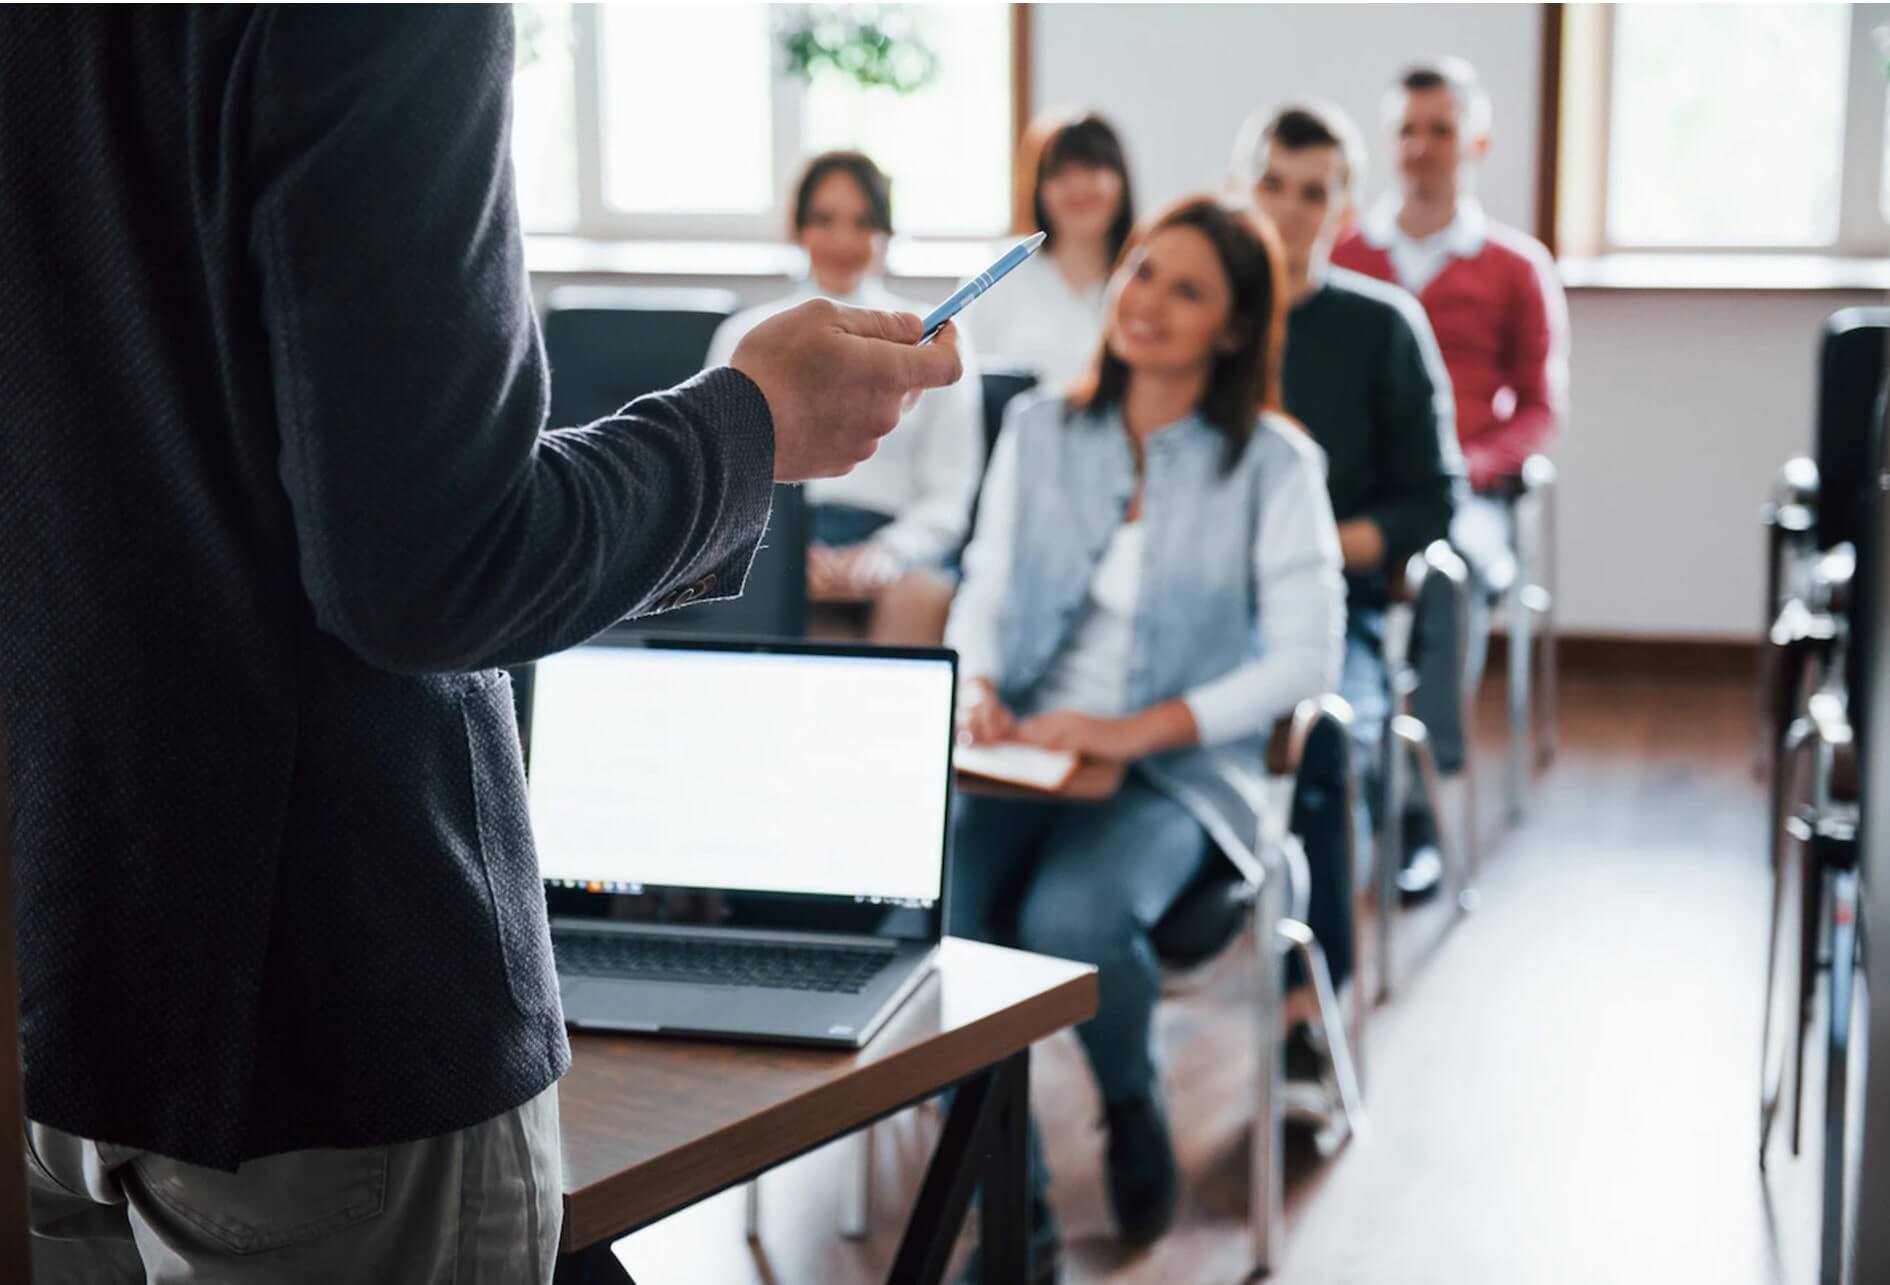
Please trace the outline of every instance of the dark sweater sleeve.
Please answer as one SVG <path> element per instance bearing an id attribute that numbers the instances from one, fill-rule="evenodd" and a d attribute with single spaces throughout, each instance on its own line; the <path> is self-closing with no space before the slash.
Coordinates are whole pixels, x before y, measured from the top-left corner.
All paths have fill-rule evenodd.
<path id="1" fill-rule="evenodd" d="M 738 592 L 769 514 L 774 460 L 771 416 L 757 386 L 733 370 L 714 370 L 590 425 L 545 431 L 549 380 L 527 286 L 510 159 L 513 20 L 506 6 L 391 6 L 357 9 L 288 6 L 264 10 L 254 31 L 250 116 L 251 254 L 260 280 L 281 439 L 279 473 L 291 504 L 303 584 L 321 625 L 371 663 L 399 671 L 449 671 L 520 662 L 576 643 L 629 614 Z"/>
<path id="2" fill-rule="evenodd" d="M 1454 403 L 1441 354 L 1420 309 L 1387 308 L 1380 358 L 1373 393 L 1372 423 L 1376 484 L 1359 515 L 1373 520 L 1382 531 L 1390 557 L 1405 557 L 1448 535 L 1464 468 L 1455 433 Z"/>

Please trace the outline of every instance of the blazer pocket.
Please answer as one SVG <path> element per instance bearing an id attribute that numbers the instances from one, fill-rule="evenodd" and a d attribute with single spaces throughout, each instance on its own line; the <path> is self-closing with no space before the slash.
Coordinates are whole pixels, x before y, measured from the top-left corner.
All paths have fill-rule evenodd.
<path id="1" fill-rule="evenodd" d="M 235 1254 L 254 1254 L 302 1245 L 380 1216 L 385 1206 L 390 1147 L 290 1152 L 250 1161 L 232 1173 L 195 1166 L 148 1152 L 140 1153 L 130 1165 L 151 1197 L 200 1233 Z"/>
<path id="2" fill-rule="evenodd" d="M 480 850 L 490 896 L 494 906 L 499 943 L 512 997 L 520 1011 L 531 1015 L 555 1006 L 557 990 L 550 949 L 547 909 L 529 817 L 521 748 L 509 677 L 501 671 L 492 671 L 462 698 Z"/>

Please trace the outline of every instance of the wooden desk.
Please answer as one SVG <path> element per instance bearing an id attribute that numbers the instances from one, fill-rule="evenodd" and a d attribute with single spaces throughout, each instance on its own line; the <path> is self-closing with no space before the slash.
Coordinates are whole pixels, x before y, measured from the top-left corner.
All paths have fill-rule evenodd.
<path id="1" fill-rule="evenodd" d="M 796 1047 L 573 1033 L 573 1068 L 559 1086 L 565 1184 L 559 1282 L 624 1281 L 608 1242 L 961 1082 L 894 1268 L 892 1280 L 937 1280 L 974 1188 L 982 1181 L 987 1252 L 1023 1267 L 1027 1061 L 1030 1044 L 1093 1016 L 1098 1001 L 1095 971 L 1084 965 L 956 939 L 946 939 L 935 971 L 864 1050 L 854 1053 Z"/>
<path id="2" fill-rule="evenodd" d="M 1127 769 L 1124 763 L 1083 759 L 1072 778 L 1059 790 L 1049 791 L 1011 784 L 966 773 L 956 774 L 956 787 L 961 792 L 982 797 L 1045 801 L 1084 802 L 1091 803 L 1106 801 L 1120 789 Z"/>

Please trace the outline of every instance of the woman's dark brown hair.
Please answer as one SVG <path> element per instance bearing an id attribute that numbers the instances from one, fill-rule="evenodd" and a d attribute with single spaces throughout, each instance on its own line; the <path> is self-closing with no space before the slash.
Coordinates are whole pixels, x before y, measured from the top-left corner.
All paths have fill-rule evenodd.
<path id="1" fill-rule="evenodd" d="M 821 183 L 831 174 L 842 172 L 854 180 L 866 202 L 870 224 L 875 230 L 889 234 L 893 231 L 889 179 L 871 158 L 859 151 L 833 151 L 817 155 L 808 161 L 795 185 L 791 231 L 797 239 L 805 228 L 811 213 L 811 202 Z"/>
<path id="2" fill-rule="evenodd" d="M 1204 235 L 1214 248 L 1231 290 L 1230 322 L 1237 340 L 1231 349 L 1216 355 L 1198 413 L 1228 438 L 1227 468 L 1239 461 L 1261 412 L 1279 410 L 1281 356 L 1284 342 L 1286 303 L 1280 242 L 1272 224 L 1257 212 L 1233 208 L 1209 196 L 1195 196 L 1176 201 L 1135 232 L 1115 273 L 1133 271 L 1136 249 L 1162 230 L 1190 227 Z M 1132 371 L 1109 347 L 1107 321 L 1103 341 L 1090 371 L 1070 390 L 1069 405 L 1077 412 L 1101 412 L 1120 406 L 1126 396 Z M 1111 281 L 1112 306 L 1119 281 Z"/>
<path id="3" fill-rule="evenodd" d="M 1014 232 L 1020 235 L 1042 230 L 1047 233 L 1044 249 L 1054 248 L 1056 233 L 1049 220 L 1041 198 L 1044 181 L 1068 164 L 1110 169 L 1121 179 L 1121 205 L 1108 233 L 1108 253 L 1112 264 L 1120 254 L 1134 226 L 1134 200 L 1124 149 L 1115 129 L 1099 115 L 1050 112 L 1035 118 L 1026 130 L 1019 146 L 1013 182 Z"/>

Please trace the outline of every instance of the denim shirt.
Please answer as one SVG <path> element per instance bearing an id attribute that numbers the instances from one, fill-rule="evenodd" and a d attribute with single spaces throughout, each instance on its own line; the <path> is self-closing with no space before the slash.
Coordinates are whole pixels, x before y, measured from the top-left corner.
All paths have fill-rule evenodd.
<path id="1" fill-rule="evenodd" d="M 1237 464 L 1226 468 L 1227 437 L 1197 415 L 1156 433 L 1146 441 L 1143 480 L 1143 565 L 1126 681 L 1130 709 L 1143 709 L 1190 694 L 1265 655 L 1264 597 L 1254 555 L 1269 503 L 1301 505 L 1311 496 L 1310 520 L 1285 531 L 1269 530 L 1268 539 L 1304 541 L 1303 583 L 1311 587 L 1303 633 L 1306 658 L 1276 693 L 1286 714 L 1298 700 L 1319 695 L 1336 680 L 1344 615 L 1337 549 L 1318 449 L 1302 431 L 1275 416 L 1262 417 Z M 993 678 L 1004 703 L 1023 717 L 1038 712 L 1036 689 L 1084 614 L 1098 563 L 1133 500 L 1137 478 L 1129 437 L 1117 411 L 1072 415 L 1060 397 L 1027 403 L 1008 418 L 1001 451 L 1013 451 L 1017 493 L 1008 531 L 1014 555 L 995 614 Z M 1255 874 L 1267 726 L 1232 739 L 1153 755 L 1136 765 L 1154 784 L 1186 807 L 1227 855 L 1250 874 Z M 979 610 L 977 586 L 968 583 L 971 611 Z"/>

